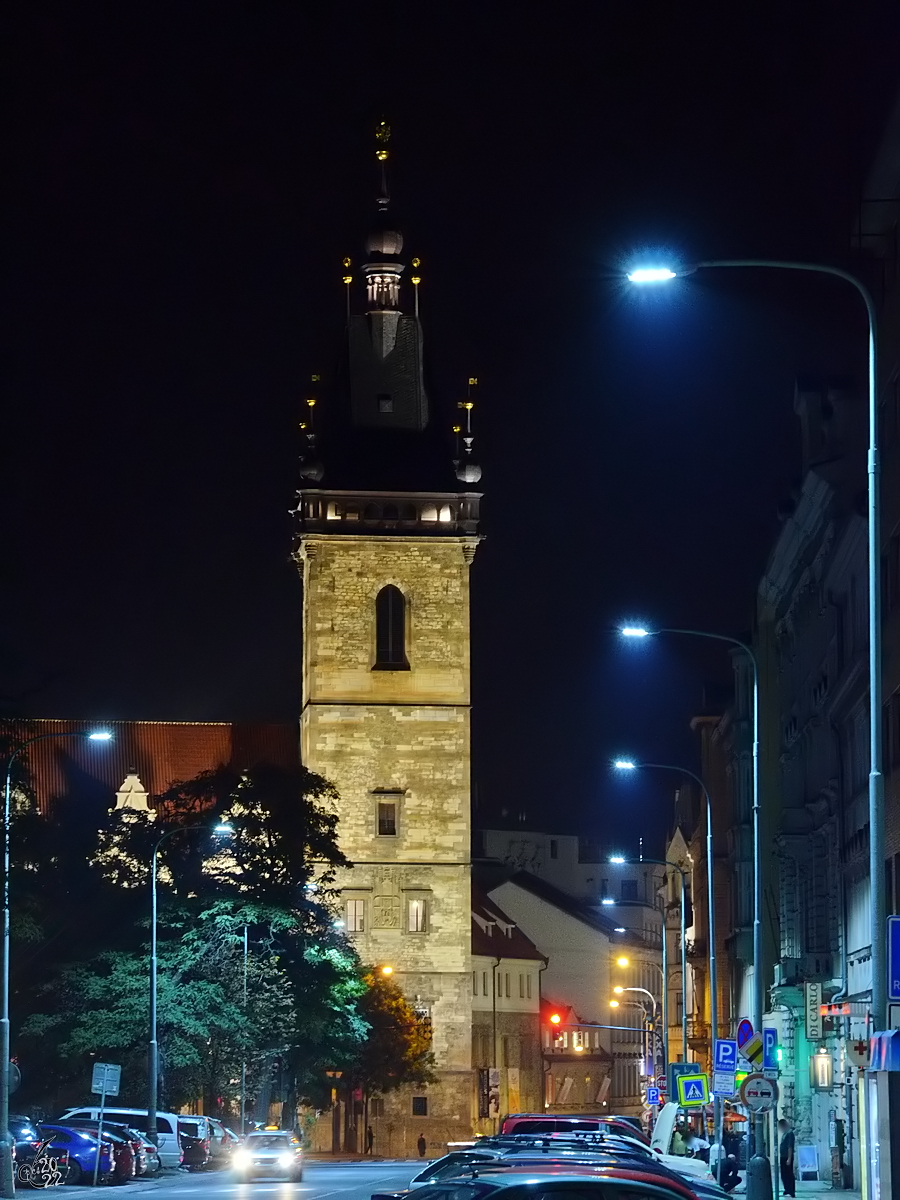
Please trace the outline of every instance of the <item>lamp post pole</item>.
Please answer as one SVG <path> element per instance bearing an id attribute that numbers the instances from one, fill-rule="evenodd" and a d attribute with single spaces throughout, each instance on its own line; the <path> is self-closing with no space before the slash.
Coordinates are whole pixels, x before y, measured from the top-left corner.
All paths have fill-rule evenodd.
<path id="1" fill-rule="evenodd" d="M 30 745 L 43 740 L 75 737 L 93 741 L 110 741 L 112 734 L 87 731 L 73 731 L 42 734 L 29 738 L 13 751 L 8 760 L 5 781 L 3 827 L 3 920 L 2 987 L 0 991 L 0 1091 L 0 1195 L 5 1200 L 11 1200 L 15 1195 L 12 1148 L 9 1132 L 9 1069 L 11 1040 L 10 1033 L 10 898 L 9 884 L 10 862 L 10 831 L 12 772 L 15 761 Z"/>
<path id="2" fill-rule="evenodd" d="M 796 271 L 831 276 L 851 285 L 863 301 L 868 321 L 868 408 L 869 444 L 867 453 L 869 706 L 869 735 L 870 755 L 868 785 L 869 847 L 869 866 L 871 897 L 870 929 L 872 976 L 871 1014 L 874 1031 L 885 1030 L 887 1001 L 885 852 L 882 708 L 881 547 L 880 524 L 880 466 L 878 437 L 876 340 L 877 314 L 872 294 L 859 278 L 841 268 L 819 263 L 763 259 L 721 259 L 704 261 L 679 272 L 663 269 L 632 272 L 629 279 L 637 284 L 662 282 L 703 269 L 735 268 Z M 762 980 L 754 978 L 755 1017 L 761 1017 Z M 760 975 L 761 961 L 756 958 L 755 976 Z M 754 953 L 757 945 L 756 917 L 754 923 Z M 762 1130 L 762 1118 L 757 1118 L 757 1130 Z M 759 803 L 755 793 L 754 808 Z"/>
<path id="3" fill-rule="evenodd" d="M 688 1062 L 687 976 L 687 959 L 685 934 L 686 930 L 686 873 L 680 865 L 670 860 L 642 857 L 641 861 L 649 864 L 668 866 L 678 871 L 681 878 L 681 900 L 680 923 L 682 990 L 682 1062 Z M 628 861 L 624 856 L 611 856 L 609 862 L 614 865 L 626 865 Z M 666 907 L 663 911 L 663 927 L 665 931 Z M 666 975 L 664 971 L 664 995 L 667 984 Z M 664 950 L 664 965 L 667 972 L 667 960 Z"/>
<path id="4" fill-rule="evenodd" d="M 157 997 L 158 963 L 157 928 L 158 903 L 157 892 L 158 870 L 158 853 L 161 845 L 168 837 L 180 832 L 209 832 L 208 827 L 203 825 L 174 826 L 162 834 L 155 844 L 151 860 L 151 944 L 150 967 L 150 1033 L 148 1049 L 148 1085 L 147 1130 L 148 1136 L 153 1143 L 158 1145 L 157 1115 L 159 1062 L 157 1028 Z M 212 831 L 218 834 L 228 834 L 233 831 L 227 824 L 219 823 Z"/>

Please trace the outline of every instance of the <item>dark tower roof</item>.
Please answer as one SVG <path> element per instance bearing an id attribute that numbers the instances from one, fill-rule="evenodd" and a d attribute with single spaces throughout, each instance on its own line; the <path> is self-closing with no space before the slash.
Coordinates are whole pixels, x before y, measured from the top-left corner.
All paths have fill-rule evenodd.
<path id="1" fill-rule="evenodd" d="M 377 173 L 376 211 L 365 244 L 366 257 L 359 270 L 365 285 L 365 312 L 354 312 L 352 260 L 346 258 L 344 281 L 347 288 L 347 324 L 336 378 L 319 403 L 317 395 L 308 397 L 309 420 L 304 426 L 307 444 L 300 472 L 309 485 L 340 490 L 395 492 L 459 492 L 461 483 L 476 483 L 481 473 L 471 460 L 471 436 L 465 445 L 465 470 L 457 473 L 458 459 L 450 433 L 431 420 L 423 366 L 423 335 L 418 313 L 419 259 L 411 259 L 413 273 L 406 277 L 407 265 L 403 259 L 404 239 L 393 218 L 389 185 L 390 127 L 383 119 L 376 125 L 375 154 Z M 413 289 L 413 312 L 403 312 L 401 290 Z"/>

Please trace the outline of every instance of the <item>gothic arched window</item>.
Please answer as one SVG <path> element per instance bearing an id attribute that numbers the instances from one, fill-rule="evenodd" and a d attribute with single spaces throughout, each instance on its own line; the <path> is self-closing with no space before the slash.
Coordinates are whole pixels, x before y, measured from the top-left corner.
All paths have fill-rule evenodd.
<path id="1" fill-rule="evenodd" d="M 376 648 L 375 669 L 386 670 L 402 670 L 409 669 L 405 648 L 406 632 L 406 602 L 403 594 L 395 585 L 388 585 L 380 590 L 376 598 Z"/>

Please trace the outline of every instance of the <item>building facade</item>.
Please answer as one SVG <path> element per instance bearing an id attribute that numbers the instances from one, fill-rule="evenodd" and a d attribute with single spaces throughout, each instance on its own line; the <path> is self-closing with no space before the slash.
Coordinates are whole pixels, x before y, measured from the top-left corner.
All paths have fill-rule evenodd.
<path id="1" fill-rule="evenodd" d="M 381 126 L 377 145 L 378 199 L 361 271 L 365 285 L 364 312 L 350 312 L 341 370 L 323 405 L 309 396 L 297 555 L 303 582 L 302 761 L 335 784 L 341 797 L 339 843 L 354 866 L 340 875 L 346 929 L 364 963 L 393 968 L 393 977 L 431 1026 L 437 1081 L 385 1095 L 377 1118 L 391 1128 L 391 1154 L 415 1153 L 420 1134 L 434 1150 L 471 1132 L 475 1112 L 471 1042 L 470 773 L 469 571 L 476 550 L 479 495 L 461 487 L 481 475 L 471 461 L 471 436 L 459 432 L 457 454 L 431 422 L 423 375 L 422 332 L 417 316 L 403 311 L 403 237 L 390 223 L 386 171 L 388 151 L 386 127 Z"/>

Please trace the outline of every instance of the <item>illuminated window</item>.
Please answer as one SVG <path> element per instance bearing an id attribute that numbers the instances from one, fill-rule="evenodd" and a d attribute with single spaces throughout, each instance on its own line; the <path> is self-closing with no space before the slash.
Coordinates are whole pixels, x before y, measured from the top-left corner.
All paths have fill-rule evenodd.
<path id="1" fill-rule="evenodd" d="M 389 585 L 381 589 L 376 598 L 376 654 L 375 669 L 386 670 L 400 670 L 409 669 L 405 648 L 406 626 L 406 603 L 402 592 L 395 586 Z"/>
<path id="2" fill-rule="evenodd" d="M 422 933 L 426 932 L 427 915 L 427 903 L 425 899 L 421 898 L 417 898 L 408 900 L 408 932 L 413 933 Z"/>
<path id="3" fill-rule="evenodd" d="M 345 919 L 347 932 L 365 932 L 365 901 L 361 899 L 351 899 L 346 902 L 346 915 Z"/>

